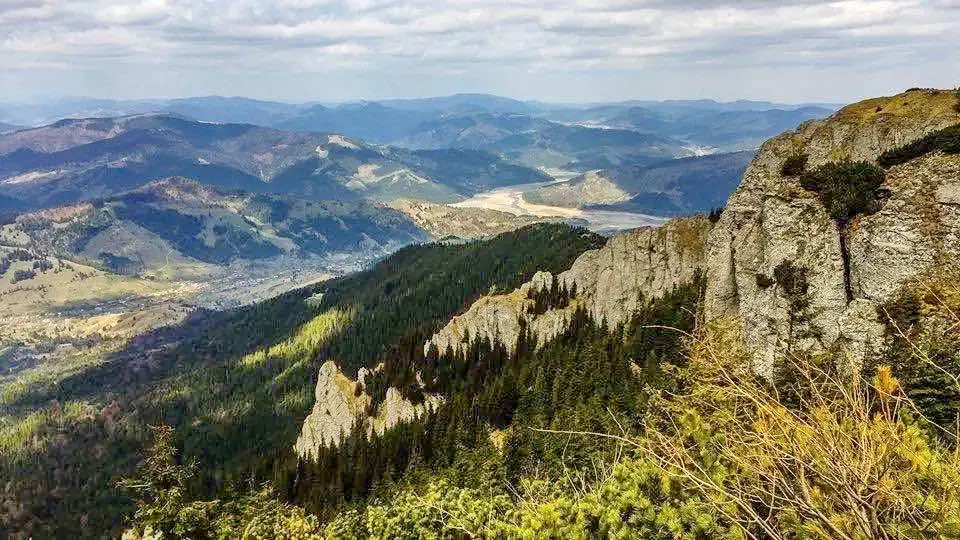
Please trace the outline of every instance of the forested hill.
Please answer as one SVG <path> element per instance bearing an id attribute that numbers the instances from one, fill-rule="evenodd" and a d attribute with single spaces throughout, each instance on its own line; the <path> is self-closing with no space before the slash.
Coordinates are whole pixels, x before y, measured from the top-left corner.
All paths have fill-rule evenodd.
<path id="1" fill-rule="evenodd" d="M 390 350 L 394 344 L 416 336 L 429 336 L 452 315 L 489 290 L 511 290 L 543 268 L 563 270 L 583 251 L 601 246 L 604 239 L 590 232 L 564 225 L 532 225 L 488 240 L 455 245 L 431 244 L 405 247 L 367 271 L 289 293 L 259 304 L 228 312 L 197 314 L 181 325 L 138 337 L 126 347 L 78 372 L 31 371 L 0 379 L 4 423 L 0 428 L 1 475 L 9 480 L 4 491 L 0 528 L 39 538 L 115 537 L 133 502 L 113 484 L 122 477 L 132 474 L 154 425 L 172 425 L 185 462 L 196 459 L 199 465 L 186 497 L 213 497 L 235 486 L 233 480 L 268 480 L 287 458 L 305 416 L 313 404 L 317 369 L 324 360 L 334 358 L 354 371 L 366 360 Z"/>

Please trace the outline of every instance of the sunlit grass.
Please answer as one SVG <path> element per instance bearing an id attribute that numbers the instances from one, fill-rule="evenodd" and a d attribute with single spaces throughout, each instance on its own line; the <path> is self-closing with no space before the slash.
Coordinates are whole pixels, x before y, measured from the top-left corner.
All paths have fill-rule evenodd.
<path id="1" fill-rule="evenodd" d="M 306 355 L 312 355 L 324 343 L 345 327 L 353 318 L 354 313 L 336 308 L 331 308 L 303 325 L 293 336 L 266 349 L 259 349 L 241 358 L 240 363 L 244 368 L 251 369 L 264 365 L 268 359 L 277 358 L 287 360 L 301 359 Z"/>
<path id="2" fill-rule="evenodd" d="M 93 417 L 97 411 L 90 403 L 79 401 L 69 401 L 61 405 L 54 405 L 19 416 L 13 414 L 9 415 L 0 415 L 0 456 L 6 459 L 22 458 L 40 450 L 49 442 L 46 435 L 52 434 L 64 426 L 70 425 L 85 417 Z"/>
<path id="3" fill-rule="evenodd" d="M 39 364 L 8 376 L 0 377 L 0 406 L 9 406 L 21 401 L 32 392 L 41 391 L 46 388 L 53 388 L 60 380 L 102 363 L 103 352 L 84 352 L 75 354 L 65 358 L 43 361 Z"/>

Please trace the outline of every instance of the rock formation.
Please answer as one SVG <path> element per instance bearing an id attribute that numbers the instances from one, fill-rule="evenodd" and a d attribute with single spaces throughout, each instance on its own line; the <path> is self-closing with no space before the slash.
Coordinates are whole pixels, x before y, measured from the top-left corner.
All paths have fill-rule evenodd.
<path id="1" fill-rule="evenodd" d="M 315 403 L 312 410 L 303 423 L 300 434 L 293 448 L 299 456 L 308 458 L 316 455 L 319 449 L 325 446 L 336 446 L 362 421 L 368 437 L 375 431 L 379 434 L 401 422 L 413 420 L 425 412 L 436 408 L 442 401 L 441 397 L 427 394 L 423 403 L 416 405 L 406 399 L 394 388 L 389 388 L 383 401 L 371 416 L 372 398 L 366 392 L 366 378 L 372 373 L 364 368 L 359 369 L 357 381 L 353 381 L 341 372 L 334 361 L 329 360 L 320 367 L 315 393 Z"/>
<path id="2" fill-rule="evenodd" d="M 823 120 L 808 122 L 765 143 L 750 165 L 708 240 L 706 318 L 730 315 L 741 318 L 746 345 L 756 353 L 754 370 L 770 378 L 775 357 L 792 347 L 823 348 L 839 343 L 848 353 L 853 369 L 882 342 L 882 328 L 875 308 L 904 283 L 920 274 L 942 255 L 957 256 L 956 231 L 960 223 L 957 208 L 950 203 L 960 188 L 959 157 L 935 153 L 889 169 L 883 187 L 890 192 L 878 213 L 858 217 L 848 226 L 846 255 L 837 226 L 814 194 L 800 187 L 797 176 L 783 176 L 780 169 L 786 158 L 800 151 L 808 156 L 808 169 L 844 159 L 875 162 L 880 154 L 960 121 L 953 107 L 957 100 L 952 93 L 920 90 L 854 104 Z M 801 337 L 792 331 L 789 303 L 782 289 L 763 282 L 785 260 L 806 271 L 809 284 L 809 317 Z"/>
<path id="3" fill-rule="evenodd" d="M 883 152 L 897 148 L 937 130 L 960 123 L 954 92 L 914 90 L 896 96 L 865 101 L 844 108 L 828 119 L 808 122 L 765 143 L 744 174 L 743 180 L 714 226 L 705 216 L 675 219 L 658 228 L 646 227 L 613 235 L 604 247 L 583 253 L 569 269 L 555 276 L 542 271 L 513 292 L 484 296 L 441 328 L 424 346 L 458 350 L 476 336 L 497 341 L 514 348 L 524 319 L 539 346 L 565 331 L 576 309 L 583 308 L 596 322 L 614 326 L 623 322 L 646 301 L 663 295 L 676 286 L 692 282 L 701 270 L 707 275 L 703 314 L 706 319 L 731 316 L 741 321 L 744 340 L 755 355 L 754 370 L 769 379 L 774 376 L 774 359 L 801 349 L 820 350 L 837 346 L 847 354 L 849 369 L 856 369 L 883 345 L 884 327 L 877 309 L 903 286 L 946 263 L 960 260 L 960 155 L 935 151 L 886 169 L 881 187 L 884 194 L 877 210 L 838 225 L 816 194 L 801 187 L 799 176 L 781 172 L 788 157 L 805 154 L 808 169 L 846 160 L 876 162 Z M 298 453 L 331 440 L 355 421 L 356 413 L 370 399 L 343 376 L 324 365 L 317 388 L 318 401 L 297 444 Z M 378 432 L 440 403 L 436 396 L 415 407 L 393 389 L 376 415 L 362 420 Z M 549 288 L 555 282 L 577 293 L 566 306 L 535 314 L 529 292 Z M 795 294 L 784 282 L 792 275 L 804 275 L 803 317 L 798 317 Z"/>

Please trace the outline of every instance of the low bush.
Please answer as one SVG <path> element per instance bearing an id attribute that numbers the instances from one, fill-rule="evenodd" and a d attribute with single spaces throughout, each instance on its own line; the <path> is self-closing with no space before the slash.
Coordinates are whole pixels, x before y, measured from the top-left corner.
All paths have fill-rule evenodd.
<path id="1" fill-rule="evenodd" d="M 11 280 L 11 283 L 15 284 L 16 283 L 34 278 L 37 272 L 31 269 L 29 270 L 17 270 L 15 271 Z"/>
<path id="2" fill-rule="evenodd" d="M 715 207 L 710 210 L 708 215 L 708 219 L 711 224 L 716 224 L 719 220 L 724 210 L 724 207 Z"/>
<path id="3" fill-rule="evenodd" d="M 806 169 L 808 159 L 808 155 L 803 153 L 796 153 L 786 158 L 786 159 L 783 163 L 780 171 L 782 176 L 796 176 L 802 174 Z"/>
<path id="4" fill-rule="evenodd" d="M 881 167 L 888 168 L 897 165 L 938 150 L 948 154 L 955 154 L 960 153 L 960 124 L 933 132 L 907 145 L 884 152 L 877 161 Z M 955 107 L 960 113 L 960 96 Z"/>
<path id="5" fill-rule="evenodd" d="M 867 162 L 856 162 L 844 161 L 836 163 L 829 163 L 814 170 L 804 173 L 800 178 L 801 185 L 806 189 L 817 193 L 820 200 L 828 212 L 841 228 L 858 215 L 874 213 L 879 210 L 880 187 L 886 178 L 883 170 Z"/>

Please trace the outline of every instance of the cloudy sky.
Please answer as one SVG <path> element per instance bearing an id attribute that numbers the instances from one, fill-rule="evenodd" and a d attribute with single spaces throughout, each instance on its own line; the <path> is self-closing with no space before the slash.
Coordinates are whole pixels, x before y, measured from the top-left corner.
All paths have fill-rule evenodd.
<path id="1" fill-rule="evenodd" d="M 960 0 L 859 0 L 831 2 L 812 0 L 209 0 L 0 0 L 0 100 L 22 100 L 70 95 L 125 98 L 222 94 L 286 100 L 330 100 L 437 95 L 459 92 L 481 92 L 554 101 L 597 101 L 633 98 L 759 98 L 786 101 L 842 101 L 901 90 L 910 86 L 960 86 Z"/>

